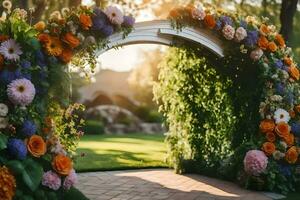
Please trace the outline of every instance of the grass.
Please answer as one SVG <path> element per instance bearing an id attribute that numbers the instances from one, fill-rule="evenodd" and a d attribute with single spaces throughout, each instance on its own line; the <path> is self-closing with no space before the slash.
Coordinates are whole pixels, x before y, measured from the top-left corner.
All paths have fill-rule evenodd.
<path id="1" fill-rule="evenodd" d="M 88 171 L 109 170 L 129 169 L 138 168 L 146 168 L 163 167 L 167 167 L 164 161 L 166 154 L 166 148 L 163 135 L 130 134 L 121 136 L 113 135 L 87 135 L 82 138 L 79 144 L 79 147 L 77 151 L 78 154 L 85 153 L 86 155 L 77 159 L 75 166 L 76 170 L 80 172 Z"/>

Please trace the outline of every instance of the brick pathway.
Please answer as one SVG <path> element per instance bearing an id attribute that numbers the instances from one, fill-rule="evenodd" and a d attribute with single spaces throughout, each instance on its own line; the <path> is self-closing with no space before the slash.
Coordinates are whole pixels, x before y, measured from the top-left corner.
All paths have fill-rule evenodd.
<path id="1" fill-rule="evenodd" d="M 232 200 L 240 199 L 243 200 L 271 200 L 269 198 L 260 193 L 245 190 L 232 183 L 197 175 L 180 175 L 174 174 L 172 170 L 164 169 L 156 169 L 152 170 L 139 170 L 117 171 L 104 172 L 86 173 L 79 174 L 79 183 L 76 187 L 79 189 L 92 200 Z"/>

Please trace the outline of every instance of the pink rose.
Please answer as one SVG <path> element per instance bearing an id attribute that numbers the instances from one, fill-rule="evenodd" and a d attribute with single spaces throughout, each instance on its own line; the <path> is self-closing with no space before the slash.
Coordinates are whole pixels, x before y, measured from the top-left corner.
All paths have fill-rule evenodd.
<path id="1" fill-rule="evenodd" d="M 254 50 L 253 50 L 250 55 L 250 58 L 254 60 L 254 61 L 258 61 L 262 56 L 263 55 L 263 51 L 259 48 L 258 48 Z"/>
<path id="2" fill-rule="evenodd" d="M 259 150 L 251 150 L 247 152 L 245 157 L 244 160 L 244 169 L 248 174 L 257 176 L 265 171 L 267 167 L 268 163 L 268 159 L 264 152 Z"/>
<path id="3" fill-rule="evenodd" d="M 236 30 L 235 35 L 235 39 L 238 43 L 239 42 L 243 40 L 247 37 L 247 31 L 242 27 L 240 27 Z"/>
<path id="4" fill-rule="evenodd" d="M 199 8 L 194 8 L 192 11 L 191 16 L 192 14 L 193 19 L 199 20 L 203 20 L 205 18 L 206 14 L 202 7 L 197 7 Z"/>
<path id="5" fill-rule="evenodd" d="M 229 25 L 225 25 L 222 30 L 223 36 L 228 40 L 232 40 L 234 37 L 235 33 L 235 29 L 233 27 Z"/>

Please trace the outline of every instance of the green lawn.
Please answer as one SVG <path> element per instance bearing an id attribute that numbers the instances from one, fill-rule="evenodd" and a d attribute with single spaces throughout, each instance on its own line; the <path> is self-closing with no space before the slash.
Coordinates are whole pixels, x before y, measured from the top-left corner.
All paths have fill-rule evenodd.
<path id="1" fill-rule="evenodd" d="M 75 165 L 76 170 L 81 171 L 112 170 L 122 169 L 139 168 L 166 167 L 164 161 L 166 154 L 166 147 L 164 143 L 164 136 L 162 135 L 129 134 L 129 135 L 118 136 L 114 135 L 87 135 L 82 138 L 79 144 L 79 147 L 77 151 L 78 154 L 84 153 L 87 154 L 83 157 L 79 157 Z"/>

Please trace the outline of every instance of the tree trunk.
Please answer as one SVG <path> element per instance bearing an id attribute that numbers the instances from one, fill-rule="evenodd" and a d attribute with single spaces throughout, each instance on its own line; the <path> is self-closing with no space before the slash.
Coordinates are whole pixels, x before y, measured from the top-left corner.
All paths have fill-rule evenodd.
<path id="1" fill-rule="evenodd" d="M 297 10 L 297 6 L 298 0 L 282 0 L 281 9 L 280 20 L 281 24 L 281 28 L 280 32 L 283 36 L 287 42 L 289 42 L 291 38 L 293 31 L 293 22 L 294 16 Z"/>

